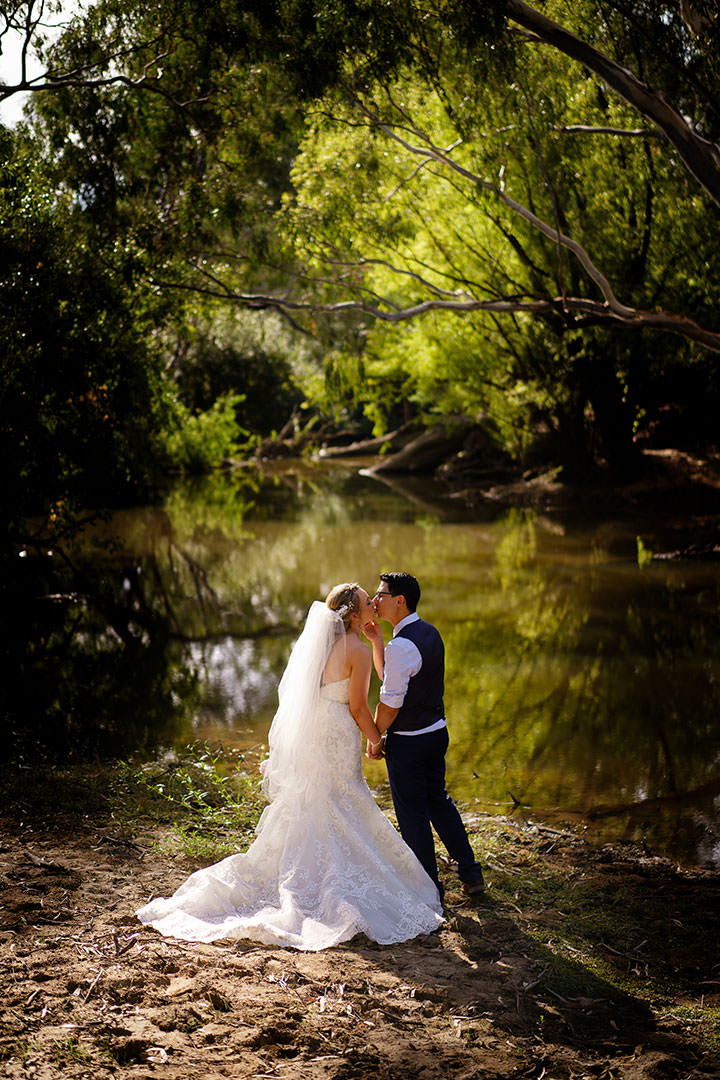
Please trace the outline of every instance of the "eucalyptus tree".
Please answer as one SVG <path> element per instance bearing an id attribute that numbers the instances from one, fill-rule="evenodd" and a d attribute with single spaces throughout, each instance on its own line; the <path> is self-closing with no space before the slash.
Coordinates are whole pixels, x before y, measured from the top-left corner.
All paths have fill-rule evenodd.
<path id="1" fill-rule="evenodd" d="M 405 66 L 399 76 L 366 83 L 349 75 L 317 110 L 295 165 L 294 231 L 309 268 L 329 287 L 328 309 L 368 313 L 384 324 L 418 323 L 402 334 L 372 333 L 360 381 L 365 389 L 377 375 L 379 399 L 384 393 L 382 374 L 412 373 L 402 385 L 427 403 L 477 403 L 490 411 L 505 438 L 518 445 L 517 419 L 540 413 L 561 435 L 564 457 L 576 467 L 598 453 L 623 472 L 631 466 L 635 431 L 658 421 L 672 407 L 689 412 L 694 435 L 711 437 L 718 387 L 712 355 L 719 347 L 714 251 L 718 234 L 715 176 L 718 126 L 713 38 L 718 26 L 708 21 L 699 40 L 668 4 L 546 6 L 542 16 L 523 5 L 509 4 L 508 36 L 493 50 L 469 49 L 446 28 L 422 66 Z M 548 20 L 552 11 L 564 11 L 565 28 Z M 438 314 L 462 316 L 460 328 Z M 662 88 L 653 91 L 631 67 Z M 567 27 L 582 28 L 584 39 L 572 35 Z"/>
<path id="2" fill-rule="evenodd" d="M 136 5 L 133 0 L 99 0 L 51 52 L 56 92 L 41 95 L 47 141 L 61 160 L 61 174 L 100 238 L 127 237 L 148 253 L 147 276 L 154 290 L 282 313 L 315 334 L 320 312 L 330 326 L 349 325 L 357 341 L 369 339 L 361 381 L 388 385 L 449 406 L 476 403 L 492 410 L 510 442 L 519 417 L 540 413 L 562 434 L 569 458 L 592 452 L 592 432 L 600 432 L 604 456 L 626 465 L 634 429 L 669 405 L 699 408 L 695 386 L 714 380 L 707 352 L 720 350 L 713 259 L 718 207 L 717 14 L 676 0 L 571 5 L 553 0 L 540 11 L 518 0 L 337 0 L 310 4 L 307 0 Z M 79 93 L 61 74 L 91 69 L 94 82 Z M 383 337 L 367 328 L 379 324 L 413 327 L 407 334 Z M 401 370 L 387 359 L 391 348 L 407 358 Z"/>

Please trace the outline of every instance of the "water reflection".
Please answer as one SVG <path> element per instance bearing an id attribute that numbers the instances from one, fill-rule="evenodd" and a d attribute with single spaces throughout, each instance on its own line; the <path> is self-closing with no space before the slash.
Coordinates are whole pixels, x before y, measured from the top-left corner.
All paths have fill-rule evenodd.
<path id="1" fill-rule="evenodd" d="M 527 516 L 503 523 L 506 529 L 497 547 L 495 577 L 499 585 L 484 612 L 469 613 L 466 622 L 448 633 L 449 681 L 459 689 L 453 717 L 457 758 L 464 763 L 466 780 L 470 766 L 482 801 L 492 795 L 499 804 L 510 795 L 515 812 L 562 820 L 583 820 L 602 835 L 641 837 L 669 852 L 697 851 L 703 860 L 717 843 L 717 814 L 710 809 L 719 792 L 718 690 L 717 581 L 706 569 L 672 565 L 651 566 L 640 572 L 628 562 L 612 561 L 591 547 L 586 562 L 558 559 L 559 540 L 540 535 L 537 525 Z M 687 810 L 704 805 L 710 812 L 701 819 Z"/>
<path id="2" fill-rule="evenodd" d="M 647 547 L 657 547 L 666 522 L 608 520 L 570 525 L 562 518 L 483 504 L 481 511 L 448 497 L 426 480 L 410 492 L 343 468 L 303 464 L 262 473 L 250 470 L 174 489 L 162 507 L 125 513 L 89 532 L 71 558 L 92 576 L 100 602 L 66 606 L 53 634 L 106 656 L 105 669 L 126 670 L 107 642 L 125 624 L 136 649 L 156 648 L 155 692 L 138 680 L 122 689 L 122 710 L 134 716 L 129 731 L 139 744 L 138 725 L 159 743 L 171 737 L 219 739 L 245 748 L 263 743 L 275 707 L 277 683 L 308 606 L 339 580 L 358 580 L 374 592 L 379 569 L 404 567 L 417 575 L 423 587 L 422 614 L 438 625 L 447 643 L 447 709 L 452 738 L 447 770 L 452 790 L 468 807 L 554 822 L 579 821 L 599 837 L 643 839 L 651 850 L 720 866 L 720 736 L 718 725 L 720 566 L 671 563 L 636 564 L 636 533 L 642 529 Z M 124 542 L 121 552 L 98 546 L 119 533 Z M 369 765 L 371 783 L 383 777 L 383 766 Z M 64 679 L 69 682 L 73 658 L 67 655 Z M 153 701 L 176 703 L 164 712 Z M 114 693 L 107 679 L 97 685 Z"/>
<path id="3" fill-rule="evenodd" d="M 718 842 L 718 792 L 712 787 L 720 771 L 718 729 L 718 573 L 713 567 L 663 563 L 637 568 L 635 523 L 608 522 L 578 530 L 527 511 L 513 511 L 477 522 L 474 512 L 441 496 L 426 483 L 408 499 L 387 485 L 342 472 L 320 478 L 311 471 L 275 479 L 274 498 L 244 515 L 240 535 L 224 527 L 221 559 L 209 532 L 183 526 L 209 499 L 177 491 L 173 523 L 207 571 L 222 610 L 260 614 L 282 636 L 254 638 L 252 650 L 229 639 L 226 646 L 243 672 L 236 677 L 238 702 L 245 702 L 244 681 L 250 679 L 256 691 L 251 706 L 230 707 L 226 736 L 247 742 L 262 741 L 274 706 L 276 684 L 296 630 L 310 602 L 337 581 L 349 578 L 374 586 L 378 569 L 406 565 L 423 583 L 423 614 L 437 623 L 446 638 L 448 658 L 447 708 L 453 736 L 448 768 L 453 789 L 466 804 L 548 820 L 584 822 L 601 836 L 644 838 L 653 849 L 716 862 Z M 200 731 L 218 736 L 223 730 L 206 710 Z M 370 765 L 371 781 L 383 774 Z"/>
<path id="4" fill-rule="evenodd" d="M 203 693 L 193 720 L 193 728 L 196 737 L 211 742 L 218 741 L 245 749 L 262 746 L 277 703 L 277 687 L 287 660 L 288 649 L 285 637 L 276 641 L 274 649 L 268 640 L 260 641 L 225 636 L 219 641 L 192 643 L 188 652 L 202 679 Z"/>
<path id="5" fill-rule="evenodd" d="M 0 653 L 3 677 L 0 681 L 0 758 L 19 760 L 45 757 L 55 761 L 125 753 L 130 746 L 150 750 L 161 740 L 176 738 L 192 717 L 198 700 L 198 678 L 172 628 L 163 588 L 158 588 L 159 566 L 151 557 L 104 552 L 102 556 L 55 550 L 50 553 L 0 558 L 0 586 L 3 618 L 0 624 Z"/>

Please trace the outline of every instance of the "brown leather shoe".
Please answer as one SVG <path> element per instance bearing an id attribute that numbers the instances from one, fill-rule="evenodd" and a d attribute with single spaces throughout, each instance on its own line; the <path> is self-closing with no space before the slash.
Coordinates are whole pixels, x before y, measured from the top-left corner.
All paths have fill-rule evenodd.
<path id="1" fill-rule="evenodd" d="M 483 894 L 486 890 L 485 882 L 481 881 L 467 882 L 461 882 L 464 891 L 470 895 L 477 896 Z"/>

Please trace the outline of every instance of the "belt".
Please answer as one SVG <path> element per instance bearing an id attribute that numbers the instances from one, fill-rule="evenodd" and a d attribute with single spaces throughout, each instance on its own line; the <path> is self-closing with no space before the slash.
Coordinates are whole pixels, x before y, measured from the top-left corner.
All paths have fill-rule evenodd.
<path id="1" fill-rule="evenodd" d="M 409 731 L 396 731 L 394 730 L 390 733 L 394 735 L 414 736 L 432 732 L 446 727 L 446 720 L 444 717 L 430 725 L 419 730 Z"/>

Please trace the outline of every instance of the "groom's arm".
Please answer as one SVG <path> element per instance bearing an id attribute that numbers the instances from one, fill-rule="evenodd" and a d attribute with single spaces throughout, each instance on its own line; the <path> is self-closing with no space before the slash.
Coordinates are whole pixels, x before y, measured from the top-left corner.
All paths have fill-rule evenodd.
<path id="1" fill-rule="evenodd" d="M 416 646 L 407 639 L 400 637 L 393 637 L 386 647 L 384 676 L 380 692 L 380 698 L 375 714 L 375 723 L 379 732 L 384 735 L 396 718 L 404 701 L 407 691 L 410 677 L 418 672 L 422 664 L 422 658 Z"/>
<path id="2" fill-rule="evenodd" d="M 394 721 L 399 711 L 399 708 L 393 708 L 386 704 L 380 701 L 377 706 L 375 713 L 375 724 L 380 734 L 384 734 Z"/>
<path id="3" fill-rule="evenodd" d="M 393 708 L 380 701 L 376 708 L 374 718 L 375 726 L 382 737 L 393 722 L 399 711 L 399 708 Z M 381 759 L 384 755 L 384 737 L 380 746 L 374 750 L 368 747 L 368 757 L 376 760 Z"/>

